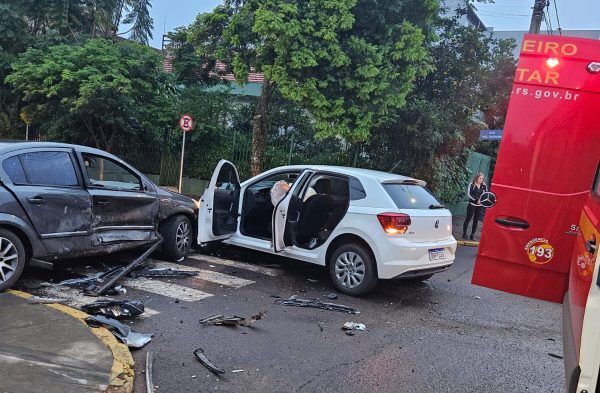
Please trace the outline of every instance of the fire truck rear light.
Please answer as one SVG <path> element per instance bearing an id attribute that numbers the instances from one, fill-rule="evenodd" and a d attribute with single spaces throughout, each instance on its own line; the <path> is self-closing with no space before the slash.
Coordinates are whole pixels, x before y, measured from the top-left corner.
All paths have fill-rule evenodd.
<path id="1" fill-rule="evenodd" d="M 391 234 L 404 234 L 408 229 L 411 223 L 411 219 L 409 215 L 401 213 L 384 213 L 376 215 L 382 227 L 386 233 Z"/>
<path id="2" fill-rule="evenodd" d="M 600 62 L 593 62 L 589 64 L 587 68 L 590 73 L 599 73 L 600 71 Z"/>

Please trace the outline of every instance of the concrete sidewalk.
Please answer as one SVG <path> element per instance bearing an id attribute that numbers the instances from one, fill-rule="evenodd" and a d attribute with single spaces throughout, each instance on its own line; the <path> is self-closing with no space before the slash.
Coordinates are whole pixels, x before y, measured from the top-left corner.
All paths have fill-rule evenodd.
<path id="1" fill-rule="evenodd" d="M 131 392 L 133 377 L 133 361 L 127 347 L 117 342 L 110 332 L 105 329 L 91 329 L 82 321 L 86 314 L 65 306 L 55 305 L 27 304 L 28 295 L 18 291 L 0 294 L 0 393 L 26 393 L 31 392 L 60 393 L 83 392 Z"/>

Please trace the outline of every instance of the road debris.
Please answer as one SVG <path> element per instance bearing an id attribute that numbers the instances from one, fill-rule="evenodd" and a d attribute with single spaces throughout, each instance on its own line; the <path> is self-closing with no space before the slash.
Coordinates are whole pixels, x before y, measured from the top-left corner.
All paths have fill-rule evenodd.
<path id="1" fill-rule="evenodd" d="M 221 369 L 216 366 L 205 356 L 204 351 L 200 348 L 196 350 L 195 349 L 194 354 L 198 361 L 202 364 L 209 370 L 216 374 L 224 374 L 225 370 Z"/>
<path id="2" fill-rule="evenodd" d="M 346 330 L 345 333 L 345 334 L 349 336 L 353 336 L 355 335 L 354 331 L 350 330 Z"/>
<path id="3" fill-rule="evenodd" d="M 154 393 L 153 376 L 152 377 L 153 371 L 153 354 L 150 350 L 146 355 L 146 365 L 145 372 L 146 388 L 146 392 L 149 393 Z"/>
<path id="4" fill-rule="evenodd" d="M 126 288 L 125 288 L 121 285 L 119 285 L 115 287 L 114 286 L 113 290 L 115 293 L 119 293 L 126 294 L 127 292 Z"/>
<path id="5" fill-rule="evenodd" d="M 334 300 L 338 298 L 337 294 L 333 293 L 331 293 L 325 296 L 329 299 L 330 299 Z"/>
<path id="6" fill-rule="evenodd" d="M 238 373 L 246 371 L 242 369 L 238 369 L 237 370 L 233 370 L 230 372 L 234 373 Z"/>
<path id="7" fill-rule="evenodd" d="M 133 332 L 129 326 L 123 324 L 117 320 L 101 316 L 88 316 L 85 320 L 88 325 L 92 327 L 104 327 L 111 331 L 114 335 L 129 347 L 136 348 L 140 348 L 147 344 L 152 339 L 152 334 L 148 334 Z"/>
<path id="8" fill-rule="evenodd" d="M 144 253 L 127 265 L 122 267 L 103 279 L 96 282 L 90 287 L 86 288 L 86 292 L 90 295 L 94 296 L 98 296 L 102 294 L 112 287 L 121 279 L 146 260 L 162 243 L 164 239 L 160 238 L 149 248 Z"/>
<path id="9" fill-rule="evenodd" d="M 108 317 L 120 318 L 124 318 L 141 315 L 145 310 L 143 302 L 136 300 L 115 301 L 111 300 L 101 300 L 88 304 L 81 307 L 83 311 L 89 314 L 100 315 Z"/>
<path id="10" fill-rule="evenodd" d="M 111 268 L 104 272 L 101 272 L 91 276 L 84 277 L 64 280 L 56 284 L 56 286 L 81 287 L 84 287 L 94 283 L 94 282 L 101 281 L 107 277 L 111 275 L 117 271 L 123 268 L 119 266 L 117 267 Z"/>
<path id="11" fill-rule="evenodd" d="M 253 316 L 248 317 L 244 317 L 234 316 L 226 317 L 222 315 L 212 315 L 204 318 L 199 321 L 201 325 L 219 325 L 234 326 L 241 325 L 239 326 L 249 327 L 256 321 L 262 319 L 266 316 L 266 311 L 262 310 L 257 314 Z"/>
<path id="12" fill-rule="evenodd" d="M 317 283 L 319 281 L 316 279 L 307 278 L 306 281 L 313 283 Z"/>
<path id="13" fill-rule="evenodd" d="M 305 307 L 309 307 L 323 309 L 333 311 L 345 312 L 350 314 L 357 315 L 361 314 L 359 310 L 348 306 L 338 304 L 323 302 L 316 299 L 309 300 L 307 299 L 300 299 L 295 296 L 292 296 L 288 299 L 276 299 L 274 303 L 281 304 L 286 306 Z"/>
<path id="14" fill-rule="evenodd" d="M 549 356 L 559 359 L 563 359 L 563 356 L 556 354 L 552 353 L 548 353 Z"/>
<path id="15" fill-rule="evenodd" d="M 132 271 L 129 275 L 133 278 L 143 277 L 148 278 L 182 278 L 196 276 L 199 274 L 195 271 L 181 270 L 169 268 L 143 268 L 141 269 Z"/>
<path id="16" fill-rule="evenodd" d="M 325 331 L 324 330 L 324 326 L 323 328 L 324 323 L 322 322 L 318 322 L 318 326 L 321 332 Z"/>
<path id="17" fill-rule="evenodd" d="M 35 296 L 28 298 L 27 301 L 30 304 L 65 304 L 69 301 L 66 299 L 44 297 Z"/>
<path id="18" fill-rule="evenodd" d="M 345 322 L 342 327 L 343 330 L 355 330 L 362 331 L 366 330 L 366 326 L 364 324 L 352 322 Z"/>

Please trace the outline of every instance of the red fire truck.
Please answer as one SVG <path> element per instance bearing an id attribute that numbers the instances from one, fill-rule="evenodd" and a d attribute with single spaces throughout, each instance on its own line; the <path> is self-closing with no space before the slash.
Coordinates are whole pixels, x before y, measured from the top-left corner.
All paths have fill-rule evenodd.
<path id="1" fill-rule="evenodd" d="M 527 35 L 523 42 L 491 188 L 497 197 L 497 203 L 486 215 L 472 282 L 479 285 L 534 298 L 563 303 L 563 342 L 568 392 L 589 393 L 600 392 L 597 383 L 600 366 L 600 284 L 598 280 L 598 243 L 600 239 L 600 181 L 599 177 L 600 147 L 600 41 L 567 37 Z"/>

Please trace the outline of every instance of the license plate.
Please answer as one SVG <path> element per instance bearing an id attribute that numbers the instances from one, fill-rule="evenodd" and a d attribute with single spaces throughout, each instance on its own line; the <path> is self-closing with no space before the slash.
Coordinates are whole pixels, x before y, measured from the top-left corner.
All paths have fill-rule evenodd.
<path id="1" fill-rule="evenodd" d="M 444 249 L 430 249 L 429 252 L 429 257 L 430 261 L 434 261 L 441 260 L 446 258 Z"/>

